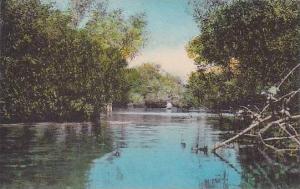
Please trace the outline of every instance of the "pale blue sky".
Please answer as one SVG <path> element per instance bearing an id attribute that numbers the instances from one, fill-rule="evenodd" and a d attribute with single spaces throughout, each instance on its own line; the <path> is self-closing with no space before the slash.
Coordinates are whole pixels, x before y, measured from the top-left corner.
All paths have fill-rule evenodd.
<path id="1" fill-rule="evenodd" d="M 149 39 L 147 49 L 157 48 L 161 47 L 165 47 L 174 48 L 174 46 L 180 46 L 186 43 L 190 39 L 197 34 L 198 30 L 196 25 L 191 14 L 191 11 L 188 5 L 187 0 L 111 0 L 110 3 L 111 7 L 116 8 L 120 8 L 124 11 L 125 15 L 131 15 L 140 12 L 145 12 L 147 18 L 148 24 L 147 29 L 149 32 Z"/>
<path id="2" fill-rule="evenodd" d="M 143 12 L 146 14 L 147 24 L 147 32 L 148 40 L 146 45 L 144 48 L 135 59 L 131 61 L 130 66 L 134 66 L 146 62 L 153 62 L 161 65 L 164 70 L 186 79 L 188 74 L 194 69 L 193 61 L 188 58 L 185 51 L 185 46 L 190 39 L 199 33 L 197 26 L 192 17 L 192 11 L 188 4 L 188 0 L 109 0 L 109 8 L 113 9 L 118 8 L 122 9 L 125 15 L 128 16 L 137 13 Z M 65 9 L 67 6 L 67 0 L 56 0 L 58 7 Z"/>

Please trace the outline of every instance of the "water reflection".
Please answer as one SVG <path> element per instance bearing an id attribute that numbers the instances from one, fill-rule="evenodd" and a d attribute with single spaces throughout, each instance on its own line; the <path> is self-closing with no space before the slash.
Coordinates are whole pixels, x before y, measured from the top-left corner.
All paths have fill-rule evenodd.
<path id="1" fill-rule="evenodd" d="M 86 188 L 88 183 L 87 176 L 87 171 L 90 169 L 91 161 L 112 150 L 112 141 L 107 134 L 105 138 L 102 134 L 107 132 L 107 126 L 102 129 L 96 128 L 89 124 L 59 124 L 45 123 L 45 124 L 2 126 L 0 128 L 1 137 L 0 140 L 0 188 Z"/>
<path id="2" fill-rule="evenodd" d="M 111 153 L 95 160 L 89 174 L 90 188 L 106 188 L 111 189 L 128 188 L 132 189 L 145 188 L 170 188 L 174 189 L 179 188 L 238 188 L 241 182 L 241 177 L 238 172 L 232 171 L 230 167 L 216 156 L 199 151 L 197 154 L 192 152 L 192 148 L 196 145 L 200 147 L 209 146 L 215 143 L 218 139 L 217 131 L 207 122 L 205 114 L 164 113 L 150 112 L 139 113 L 131 112 L 120 112 L 114 114 L 111 118 L 111 128 L 114 134 L 113 139 L 120 139 L 114 141 L 114 146 L 119 146 L 120 141 L 126 143 L 126 147 L 119 149 L 121 155 L 117 158 Z M 228 150 L 220 153 L 226 157 L 237 167 L 239 167 L 235 150 Z M 120 121 L 128 124 L 124 125 L 117 122 Z"/>
<path id="3" fill-rule="evenodd" d="M 219 127 L 227 126 L 220 122 L 215 115 L 201 114 L 150 112 L 122 112 L 116 112 L 107 120 L 102 120 L 102 128 L 96 127 L 89 123 L 75 123 L 61 124 L 49 123 L 25 125 L 21 124 L 0 126 L 0 188 L 51 188 L 55 189 L 65 188 L 116 189 L 146 189 L 150 188 L 167 189 L 186 188 L 191 189 L 200 188 L 297 188 L 300 183 L 300 174 L 299 159 L 275 159 L 260 151 L 242 147 L 236 144 L 226 149 L 221 149 L 216 155 L 204 150 L 206 146 L 211 146 L 222 138 L 224 133 Z M 195 146 L 203 150 L 192 151 Z"/>
<path id="4" fill-rule="evenodd" d="M 300 186 L 300 162 L 299 158 L 277 157 L 279 156 L 273 157 L 263 151 L 259 149 L 247 148 L 239 148 L 240 154 L 239 159 L 243 169 L 244 177 L 244 181 L 242 185 L 246 188 L 273 188 L 294 189 L 298 189 Z"/>

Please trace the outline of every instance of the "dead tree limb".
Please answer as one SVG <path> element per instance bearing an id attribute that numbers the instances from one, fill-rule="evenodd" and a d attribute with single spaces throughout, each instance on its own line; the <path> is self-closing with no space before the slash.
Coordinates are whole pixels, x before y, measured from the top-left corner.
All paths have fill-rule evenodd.
<path id="1" fill-rule="evenodd" d="M 213 151 L 217 150 L 217 149 L 227 145 L 228 144 L 234 141 L 247 133 L 253 129 L 257 127 L 261 124 L 265 123 L 267 121 L 271 120 L 272 118 L 271 114 L 270 116 L 265 117 L 265 118 L 250 125 L 250 126 L 243 130 L 239 133 L 231 138 L 221 143 L 217 143 L 212 150 Z M 269 128 L 274 125 L 278 124 L 284 121 L 286 119 L 284 118 L 277 120 L 267 124 L 264 128 L 259 131 L 258 136 L 259 136 Z M 291 117 L 292 120 L 300 119 L 300 115 L 296 115 Z M 278 150 L 277 148 L 276 150 Z"/>
<path id="2" fill-rule="evenodd" d="M 299 126 L 300 125 L 298 119 L 300 119 L 300 115 L 292 115 L 289 111 L 289 106 L 291 103 L 293 98 L 300 92 L 300 87 L 296 90 L 281 96 L 276 96 L 279 89 L 287 79 L 296 69 L 300 67 L 300 63 L 291 70 L 277 86 L 273 86 L 268 90 L 267 97 L 267 102 L 261 111 L 255 106 L 253 110 L 245 106 L 241 107 L 242 108 L 241 115 L 249 117 L 253 122 L 245 129 L 241 131 L 234 136 L 220 143 L 216 143 L 212 149 L 213 152 L 220 148 L 225 146 L 230 143 L 235 141 L 243 136 L 249 136 L 253 137 L 253 141 L 263 146 L 276 152 L 283 152 L 300 151 Z"/>
<path id="3" fill-rule="evenodd" d="M 239 133 L 233 137 L 221 143 L 217 143 L 212 150 L 213 151 L 217 150 L 217 149 L 222 147 L 234 141 L 245 134 L 258 126 L 262 123 L 271 119 L 273 117 L 271 116 L 267 116 L 267 117 L 255 123 L 254 123 Z"/>

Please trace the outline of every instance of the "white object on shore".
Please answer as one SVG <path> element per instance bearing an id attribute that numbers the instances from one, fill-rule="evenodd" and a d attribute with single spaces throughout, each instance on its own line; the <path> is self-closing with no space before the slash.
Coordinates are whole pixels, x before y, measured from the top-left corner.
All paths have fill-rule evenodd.
<path id="1" fill-rule="evenodd" d="M 166 109 L 172 109 L 173 106 L 171 102 L 167 102 Z"/>

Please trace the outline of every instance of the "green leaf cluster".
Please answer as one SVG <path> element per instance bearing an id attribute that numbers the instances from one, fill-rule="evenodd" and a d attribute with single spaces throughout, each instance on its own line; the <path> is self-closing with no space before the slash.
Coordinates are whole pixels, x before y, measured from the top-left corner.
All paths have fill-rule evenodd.
<path id="1" fill-rule="evenodd" d="M 299 2 L 295 0 L 288 0 L 284 1 L 278 0 L 236 0 L 220 3 L 215 5 L 204 14 L 195 18 L 200 25 L 201 33 L 187 44 L 187 51 L 189 56 L 194 59 L 199 68 L 198 72 L 191 75 L 190 82 L 190 89 L 199 101 L 205 102 L 210 101 L 211 106 L 217 105 L 221 102 L 225 106 L 230 104 L 234 106 L 259 103 L 262 97 L 261 93 L 278 84 L 290 70 L 298 64 L 300 43 L 299 44 L 300 32 L 300 25 Z M 297 74 L 293 74 L 278 93 L 282 94 L 286 91 L 290 90 L 294 90 L 298 87 Z M 223 71 L 219 72 L 209 71 L 209 67 L 217 67 Z M 195 12 L 199 11 L 196 6 Z M 205 97 L 210 95 L 210 99 Z M 206 87 L 202 87 L 205 83 Z M 216 103 L 214 99 L 218 99 Z"/>
<path id="2" fill-rule="evenodd" d="M 0 71 L 0 93 L 0 121 L 23 121 L 60 120 L 89 119 L 100 112 L 102 107 L 111 102 L 119 95 L 121 86 L 124 80 L 124 70 L 127 65 L 128 56 L 133 56 L 143 44 L 145 22 L 143 16 L 139 15 L 124 20 L 122 13 L 108 13 L 102 16 L 95 13 L 84 27 L 74 28 L 72 17 L 69 12 L 64 12 L 54 9 L 51 5 L 43 4 L 38 0 L 6 0 L 3 5 L 1 16 L 3 20 L 1 42 Z"/>

